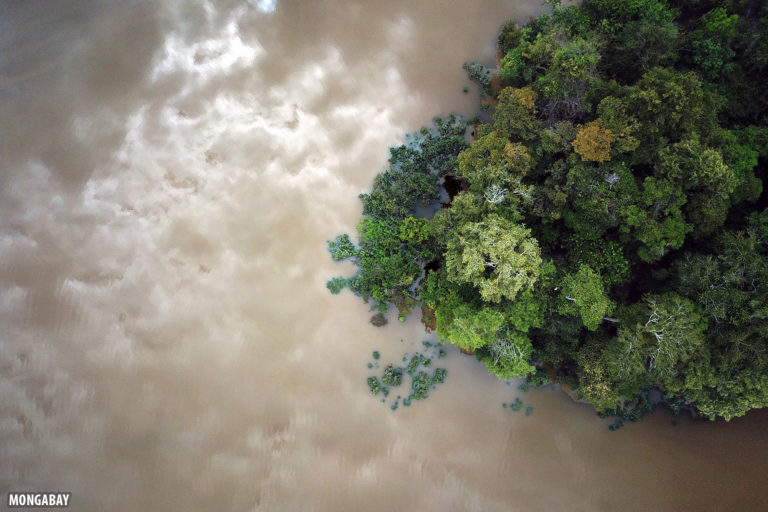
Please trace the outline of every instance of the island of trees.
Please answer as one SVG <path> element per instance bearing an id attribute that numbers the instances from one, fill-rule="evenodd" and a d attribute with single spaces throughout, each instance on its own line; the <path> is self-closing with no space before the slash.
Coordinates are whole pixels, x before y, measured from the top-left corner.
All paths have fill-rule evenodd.
<path id="1" fill-rule="evenodd" d="M 731 419 L 768 404 L 768 200 L 763 192 L 768 152 L 768 95 L 764 94 L 768 67 L 768 4 L 760 0 L 585 0 L 582 5 L 564 7 L 550 0 L 552 11 L 521 26 L 511 20 L 498 34 L 498 67 L 491 71 L 476 63 L 464 65 L 483 93 L 483 110 L 469 124 L 454 116 L 435 119 L 434 128 L 422 130 L 391 151 L 390 163 L 361 198 L 364 207 L 355 243 L 346 233 L 328 243 L 333 260 L 350 259 L 360 268 L 355 276 L 332 278 L 327 285 L 334 294 L 347 287 L 381 313 L 396 306 L 402 319 L 420 306 L 424 323 L 446 341 L 473 355 L 499 378 L 526 377 L 533 383 L 559 382 L 603 413 L 638 414 L 645 409 L 649 390 L 659 390 L 672 407 L 693 409 L 702 417 Z M 442 207 L 432 216 L 416 214 L 439 201 L 444 190 Z"/>

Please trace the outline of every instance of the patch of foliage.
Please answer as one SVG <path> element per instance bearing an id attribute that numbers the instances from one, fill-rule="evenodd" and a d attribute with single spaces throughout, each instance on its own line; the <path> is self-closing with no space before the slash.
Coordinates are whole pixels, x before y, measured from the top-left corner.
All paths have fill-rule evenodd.
<path id="1" fill-rule="evenodd" d="M 411 405 L 414 400 L 422 400 L 428 397 L 430 391 L 435 389 L 437 385 L 444 383 L 447 376 L 447 370 L 443 368 L 432 368 L 432 359 L 441 353 L 445 354 L 444 349 L 427 341 L 423 342 L 425 349 L 421 352 L 417 352 L 411 355 L 405 354 L 402 358 L 403 366 L 397 366 L 393 364 L 387 365 L 380 377 L 371 375 L 367 380 L 369 388 L 374 396 L 381 392 L 385 398 L 390 394 L 390 388 L 402 386 L 404 375 L 410 377 L 410 393 L 402 401 L 402 405 L 407 407 Z M 368 362 L 368 369 L 372 368 L 381 357 L 379 351 L 373 351 L 374 363 Z M 392 410 L 396 410 L 400 404 L 401 397 L 399 394 L 390 405 Z"/>
<path id="2" fill-rule="evenodd" d="M 394 387 L 399 386 L 402 382 L 403 371 L 402 368 L 395 368 L 390 364 L 385 370 L 382 378 L 382 382 L 387 385 Z"/>
<path id="3" fill-rule="evenodd" d="M 378 378 L 372 376 L 367 378 L 367 383 L 371 392 L 374 396 L 378 394 L 382 389 L 381 383 Z"/>
<path id="4" fill-rule="evenodd" d="M 357 250 L 347 234 L 343 234 L 338 236 L 334 241 L 328 241 L 328 246 L 331 256 L 334 261 L 341 261 L 353 257 L 357 254 Z"/>
<path id="5" fill-rule="evenodd" d="M 523 405 L 523 402 L 518 398 L 514 398 L 516 399 L 512 402 L 508 404 L 503 404 L 504 407 L 507 408 L 511 409 L 512 411 L 516 412 L 520 411 Z"/>
<path id="6" fill-rule="evenodd" d="M 326 284 L 327 289 L 333 294 L 338 294 L 348 285 L 348 281 L 345 277 L 338 276 L 329 280 Z"/>
<path id="7" fill-rule="evenodd" d="M 470 79 L 478 84 L 483 92 L 490 92 L 490 82 L 493 74 L 483 64 L 476 62 L 467 62 L 462 66 L 467 73 Z"/>
<path id="8" fill-rule="evenodd" d="M 388 321 L 382 312 L 378 312 L 369 319 L 370 323 L 376 327 L 381 327 L 387 324 L 389 322 Z"/>

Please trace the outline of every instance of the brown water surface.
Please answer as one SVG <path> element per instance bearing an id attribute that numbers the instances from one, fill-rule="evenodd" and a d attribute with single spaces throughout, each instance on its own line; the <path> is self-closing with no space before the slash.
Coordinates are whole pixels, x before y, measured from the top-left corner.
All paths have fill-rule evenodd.
<path id="1" fill-rule="evenodd" d="M 764 411 L 727 423 L 672 422 L 664 411 L 613 433 L 593 412 L 553 390 L 521 392 L 488 376 L 477 362 L 448 349 L 448 380 L 424 402 L 394 412 L 370 396 L 365 386 L 371 350 L 381 350 L 383 363 L 396 361 L 426 338 L 416 318 L 378 330 L 369 324 L 367 306 L 346 291 L 335 298 L 324 289 L 328 277 L 352 272 L 351 265 L 331 262 L 324 241 L 354 228 L 361 210 L 357 197 L 386 162 L 386 149 L 442 112 L 472 113 L 478 97 L 463 93 L 465 59 L 494 60 L 493 34 L 506 18 L 539 13 L 540 1 L 455 2 L 446 0 L 358 2 L 235 1 L 80 2 L 7 1 L 0 3 L 0 490 L 71 490 L 73 510 L 139 511 L 184 510 L 333 511 L 417 510 L 486 511 L 768 511 L 768 415 Z M 517 396 L 534 409 L 530 417 L 500 407 Z"/>

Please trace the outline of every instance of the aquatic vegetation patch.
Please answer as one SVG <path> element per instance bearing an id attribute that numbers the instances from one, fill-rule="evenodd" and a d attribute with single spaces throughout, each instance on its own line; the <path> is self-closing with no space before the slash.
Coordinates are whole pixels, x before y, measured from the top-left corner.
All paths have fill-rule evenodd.
<path id="1" fill-rule="evenodd" d="M 506 403 L 502 403 L 502 408 L 509 409 L 514 412 L 518 412 L 523 410 L 524 402 L 517 396 L 512 402 Z M 533 406 L 527 406 L 524 410 L 525 416 L 530 416 L 533 411 Z M 523 392 L 527 391 L 527 388 L 521 389 Z"/>
<path id="2" fill-rule="evenodd" d="M 445 358 L 447 354 L 439 345 L 426 341 L 422 343 L 425 350 L 411 354 L 406 353 L 401 358 L 403 365 L 398 367 L 393 364 L 387 365 L 380 376 L 373 375 L 367 378 L 367 383 L 372 395 L 377 396 L 381 393 L 384 398 L 380 401 L 385 402 L 390 393 L 390 388 L 395 388 L 402 385 L 404 376 L 410 377 L 410 393 L 405 397 L 398 395 L 389 405 L 392 410 L 397 410 L 401 404 L 406 407 L 410 406 L 414 400 L 423 400 L 440 384 L 444 383 L 447 376 L 447 369 L 438 367 L 433 369 L 432 363 L 433 357 Z M 372 355 L 374 360 L 367 363 L 368 369 L 377 369 L 379 366 L 377 361 L 382 357 L 379 351 L 374 351 Z"/>
<path id="3" fill-rule="evenodd" d="M 402 382 L 403 369 L 399 367 L 396 368 L 391 365 L 389 365 L 385 370 L 382 378 L 382 382 L 387 385 L 394 387 L 400 386 Z"/>

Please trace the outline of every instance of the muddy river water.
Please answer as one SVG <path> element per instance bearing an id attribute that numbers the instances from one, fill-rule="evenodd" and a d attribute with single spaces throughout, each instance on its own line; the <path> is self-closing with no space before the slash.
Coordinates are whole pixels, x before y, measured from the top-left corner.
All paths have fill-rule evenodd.
<path id="1" fill-rule="evenodd" d="M 551 389 L 523 392 L 489 376 L 478 362 L 449 348 L 444 362 L 449 378 L 424 401 L 393 411 L 371 396 L 365 384 L 372 350 L 381 351 L 381 364 L 396 361 L 428 339 L 416 317 L 378 329 L 369 324 L 368 307 L 347 291 L 332 297 L 324 287 L 328 277 L 352 273 L 352 265 L 331 262 L 325 242 L 342 232 L 353 232 L 362 207 L 357 198 L 386 162 L 388 148 L 441 112 L 473 113 L 477 100 L 460 66 L 467 60 L 493 61 L 495 31 L 509 17 L 524 19 L 541 11 L 540 1 L 277 1 L 59 2 L 9 0 L 0 4 L 0 491 L 70 491 L 73 511 L 223 510 L 274 511 L 768 511 L 768 411 L 758 411 L 728 423 L 696 422 L 661 411 L 614 432 L 592 410 Z M 501 407 L 517 396 L 533 409 L 529 416 Z"/>

